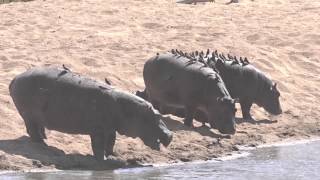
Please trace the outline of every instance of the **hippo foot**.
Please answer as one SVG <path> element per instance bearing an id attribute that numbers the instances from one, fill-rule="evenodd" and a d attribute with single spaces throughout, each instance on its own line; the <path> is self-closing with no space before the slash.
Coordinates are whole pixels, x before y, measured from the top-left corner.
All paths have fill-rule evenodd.
<path id="1" fill-rule="evenodd" d="M 188 127 L 193 128 L 194 127 L 192 122 L 184 121 L 184 125 Z"/>
<path id="2" fill-rule="evenodd" d="M 243 118 L 245 122 L 247 122 L 254 123 L 254 124 L 258 122 L 251 116 L 247 116 L 249 117 L 245 117 Z"/>
<path id="3" fill-rule="evenodd" d="M 116 157 L 120 155 L 116 152 L 112 152 L 110 153 L 106 153 L 105 156 L 107 157 L 111 156 Z"/>
<path id="4" fill-rule="evenodd" d="M 38 144 L 38 145 L 46 147 L 47 145 L 43 139 L 31 139 L 32 142 Z"/>

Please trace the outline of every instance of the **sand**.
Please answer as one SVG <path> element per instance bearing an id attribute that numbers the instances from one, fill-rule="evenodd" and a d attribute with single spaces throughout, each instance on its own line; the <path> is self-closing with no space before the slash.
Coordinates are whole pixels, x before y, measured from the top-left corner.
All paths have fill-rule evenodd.
<path id="1" fill-rule="evenodd" d="M 37 0 L 35 1 L 0 4 L 0 169 L 12 170 L 49 169 L 108 169 L 138 163 L 171 163 L 183 161 L 206 160 L 224 155 L 238 150 L 238 146 L 252 146 L 281 141 L 285 139 L 306 139 L 320 135 L 319 105 L 320 97 L 320 5 L 320 1 L 286 0 L 259 1 L 243 0 L 236 4 L 226 5 L 228 1 L 218 0 L 214 3 L 200 3 L 196 5 L 178 4 L 171 0 L 67 0 Z M 247 122 L 241 119 L 241 111 L 237 112 L 237 133 L 230 137 L 224 137 L 215 130 L 201 127 L 201 123 L 195 123 L 196 129 L 184 127 L 181 120 L 173 116 L 166 116 L 165 122 L 174 133 L 174 139 L 168 148 L 161 147 L 161 151 L 154 151 L 142 144 L 141 140 L 117 135 L 115 151 L 118 155 L 112 159 L 124 160 L 120 162 L 110 160 L 100 165 L 92 159 L 89 136 L 64 134 L 54 131 L 47 131 L 47 147 L 32 143 L 27 134 L 23 121 L 16 110 L 8 93 L 8 85 L 14 76 L 34 66 L 55 65 L 64 64 L 76 72 L 101 80 L 106 77 L 118 88 L 132 92 L 144 88 L 142 73 L 144 61 L 158 53 L 164 52 L 172 48 L 188 51 L 213 49 L 239 56 L 245 56 L 256 66 L 277 82 L 280 90 L 283 114 L 275 117 L 270 116 L 261 108 L 254 106 L 252 112 L 257 122 Z"/>

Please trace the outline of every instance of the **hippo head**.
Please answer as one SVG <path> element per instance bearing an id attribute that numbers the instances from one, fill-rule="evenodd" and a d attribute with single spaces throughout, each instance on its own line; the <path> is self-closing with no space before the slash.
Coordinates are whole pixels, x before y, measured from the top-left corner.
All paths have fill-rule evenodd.
<path id="1" fill-rule="evenodd" d="M 236 110 L 235 105 L 236 100 L 233 99 L 229 97 L 218 97 L 216 100 L 216 106 L 212 108 L 213 110 L 209 112 L 209 116 L 211 120 L 209 122 L 211 126 L 219 130 L 219 132 L 223 133 L 224 134 L 233 134 L 236 132 L 235 117 Z"/>
<path id="2" fill-rule="evenodd" d="M 173 135 L 172 134 L 172 133 L 167 127 L 163 121 L 161 120 L 162 116 L 158 111 L 153 109 L 154 113 L 149 114 L 146 114 L 145 121 L 149 122 L 152 125 L 146 125 L 146 126 L 143 131 L 140 135 L 141 140 L 145 143 L 144 144 L 155 150 L 160 150 L 160 143 L 164 145 L 164 146 L 168 146 L 172 140 Z M 155 126 L 152 128 L 146 129 L 151 126 Z M 150 122 L 151 118 L 155 122 Z"/>
<path id="3" fill-rule="evenodd" d="M 218 129 L 221 133 L 228 134 L 234 134 L 236 130 L 235 119 L 235 114 L 236 110 L 235 105 L 236 101 L 233 99 L 231 97 L 225 86 L 225 85 L 221 78 L 218 74 L 216 74 L 216 78 L 212 79 L 208 79 L 213 82 L 209 84 L 207 93 L 208 107 L 207 112 L 208 116 L 208 120 L 211 126 L 212 127 Z"/>
<path id="4" fill-rule="evenodd" d="M 263 107 L 265 110 L 274 115 L 278 115 L 282 113 L 282 110 L 279 99 L 280 95 L 280 93 L 278 89 L 277 88 L 277 84 L 275 83 L 265 89 L 261 95 L 260 99 L 257 103 L 258 105 Z"/>
<path id="5" fill-rule="evenodd" d="M 155 150 L 160 150 L 160 143 L 164 145 L 164 146 L 168 146 L 172 140 L 172 133 L 166 126 L 162 120 L 162 115 L 158 111 L 154 109 L 152 105 L 146 101 L 136 96 L 133 99 L 129 100 L 126 99 L 122 104 L 122 118 L 118 126 L 118 132 L 127 136 L 134 137 L 139 137 L 144 143 L 146 145 Z"/>

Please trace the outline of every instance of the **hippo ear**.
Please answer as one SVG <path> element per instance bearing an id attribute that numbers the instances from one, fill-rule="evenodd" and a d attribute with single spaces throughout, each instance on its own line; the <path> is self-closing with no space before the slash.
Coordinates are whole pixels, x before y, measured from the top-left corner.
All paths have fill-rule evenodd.
<path id="1" fill-rule="evenodd" d="M 276 84 L 275 82 L 273 86 L 275 90 L 277 86 L 277 83 Z"/>

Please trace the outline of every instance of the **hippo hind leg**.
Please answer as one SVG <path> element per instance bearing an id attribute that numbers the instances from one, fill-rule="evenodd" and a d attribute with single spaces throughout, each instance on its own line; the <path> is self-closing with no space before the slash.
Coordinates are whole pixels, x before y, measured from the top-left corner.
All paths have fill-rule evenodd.
<path id="1" fill-rule="evenodd" d="M 46 139 L 45 130 L 44 126 L 37 123 L 36 119 L 28 116 L 26 115 L 22 115 L 23 118 L 26 126 L 27 132 L 33 141 L 39 143 L 45 144 L 43 139 Z"/>
<path id="2" fill-rule="evenodd" d="M 91 140 L 91 144 L 93 152 L 95 158 L 100 161 L 104 160 L 104 145 L 105 141 L 104 134 L 102 133 L 94 133 L 96 134 L 91 134 L 90 136 Z"/>
<path id="3" fill-rule="evenodd" d="M 185 109 L 185 114 L 184 125 L 188 126 L 189 127 L 193 127 L 193 119 L 195 111 L 195 108 L 191 106 L 186 106 Z"/>
<path id="4" fill-rule="evenodd" d="M 105 145 L 104 143 L 105 156 L 108 157 L 110 155 L 115 155 L 113 156 L 117 155 L 113 152 L 113 148 L 115 143 L 116 136 L 116 132 L 115 131 L 111 133 L 106 133 L 105 136 Z"/>
<path id="5" fill-rule="evenodd" d="M 248 120 L 253 120 L 253 119 L 250 113 L 250 109 L 252 105 L 252 101 L 240 99 L 240 103 L 243 117 L 243 119 Z"/>

